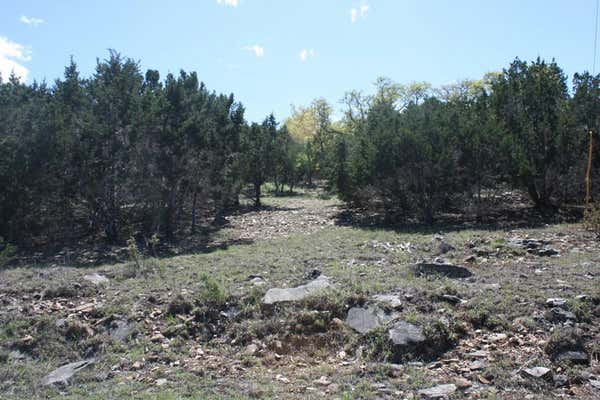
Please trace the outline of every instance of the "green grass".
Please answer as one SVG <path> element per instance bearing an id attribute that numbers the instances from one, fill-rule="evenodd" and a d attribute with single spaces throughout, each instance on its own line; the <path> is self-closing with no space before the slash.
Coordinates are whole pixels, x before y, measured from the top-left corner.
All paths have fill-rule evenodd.
<path id="1" fill-rule="evenodd" d="M 0 312 L 0 362 L 0 383 L 0 398 L 180 399 L 299 398 L 323 398 L 319 391 L 302 391 L 321 375 L 331 376 L 338 386 L 334 396 L 343 399 L 378 398 L 372 382 L 385 382 L 388 387 L 412 392 L 430 386 L 435 376 L 425 367 L 405 366 L 397 377 L 384 364 L 372 362 L 387 359 L 385 330 L 363 338 L 347 328 L 337 326 L 336 318 L 343 321 L 349 306 L 364 303 L 372 294 L 390 292 L 413 295 L 404 302 L 401 318 L 418 325 L 446 318 L 466 324 L 474 341 L 473 330 L 509 332 L 515 319 L 525 321 L 530 333 L 540 328 L 530 316 L 543 311 L 546 297 L 567 297 L 572 311 L 584 322 L 597 323 L 591 303 L 572 300 L 576 294 L 600 295 L 596 279 L 581 278 L 581 262 L 599 262 L 597 247 L 582 234 L 587 247 L 579 253 L 563 252 L 560 257 L 548 259 L 535 258 L 522 251 L 515 254 L 505 246 L 506 238 L 515 235 L 536 237 L 566 231 L 578 236 L 579 228 L 573 225 L 555 226 L 511 232 L 470 229 L 445 233 L 445 240 L 457 249 L 443 256 L 447 261 L 460 263 L 470 251 L 467 243 L 475 239 L 478 248 L 499 254 L 469 267 L 476 274 L 473 281 L 415 277 L 408 267 L 421 259 L 434 259 L 436 230 L 399 230 L 328 225 L 307 233 L 301 230 L 284 237 L 261 239 L 212 251 L 157 259 L 138 256 L 133 261 L 91 268 L 64 267 L 49 269 L 29 266 L 0 271 L 0 294 L 14 298 L 20 307 Z M 113 316 L 134 321 L 138 335 L 125 344 L 98 334 L 90 338 L 71 337 L 56 327 L 56 321 L 69 313 L 65 310 L 34 313 L 29 307 L 40 302 L 34 295 L 45 292 L 56 294 L 56 299 L 48 299 L 45 308 L 75 289 L 75 294 L 68 299 L 74 306 L 94 300 L 98 316 L 74 315 L 74 320 L 90 324 L 99 318 Z M 267 308 L 261 305 L 261 298 L 269 287 L 292 287 L 306 282 L 305 274 L 315 268 L 333 279 L 334 288 L 297 304 Z M 40 388 L 40 379 L 55 367 L 82 357 L 90 346 L 98 346 L 98 363 L 77 376 L 72 385 L 62 388 Z M 175 334 L 166 349 L 149 339 L 153 332 L 183 324 L 175 312 L 169 315 L 168 305 L 179 296 L 193 306 L 190 312 L 183 308 L 191 338 Z M 298 208 L 315 211 L 338 204 L 337 199 L 317 200 L 311 191 L 292 197 L 265 197 L 265 206 Z M 35 339 L 32 349 L 25 349 L 32 357 L 17 361 L 7 360 L 12 344 L 30 333 Z M 488 372 L 500 382 L 509 382 L 515 360 L 503 359 L 490 365 Z M 202 373 L 191 373 L 188 367 L 198 347 L 219 361 L 214 369 L 208 368 L 212 358 L 201 359 Z M 213 314 L 232 309 L 238 314 L 225 326 L 215 326 L 216 337 L 198 331 L 219 323 Z M 97 271 L 110 277 L 109 286 L 98 288 L 82 282 L 82 275 Z M 438 300 L 440 294 L 454 294 L 468 301 L 463 305 L 451 305 Z M 259 355 L 241 355 L 252 341 L 266 345 Z M 249 275 L 261 275 L 268 285 L 257 287 L 248 282 Z M 227 228 L 216 234 L 216 239 L 234 239 L 236 232 Z M 448 330 L 460 344 L 463 326 L 452 325 Z M 342 350 L 348 354 L 345 360 L 357 358 L 356 363 L 341 364 L 336 355 Z M 279 340 L 290 353 L 279 355 L 273 349 Z M 411 242 L 411 252 L 388 249 L 386 242 L 394 249 Z M 132 363 L 145 360 L 142 371 L 132 371 Z M 274 378 L 279 373 L 293 380 L 289 385 Z M 156 386 L 155 379 L 164 376 L 169 382 L 164 386 Z M 481 284 L 500 284 L 500 289 L 482 289 Z M 568 281 L 569 287 L 558 287 L 555 280 Z M 532 270 L 545 267 L 544 275 L 538 276 Z M 146 374 L 151 380 L 138 380 L 138 374 Z M 362 359 L 355 351 L 363 345 Z"/>

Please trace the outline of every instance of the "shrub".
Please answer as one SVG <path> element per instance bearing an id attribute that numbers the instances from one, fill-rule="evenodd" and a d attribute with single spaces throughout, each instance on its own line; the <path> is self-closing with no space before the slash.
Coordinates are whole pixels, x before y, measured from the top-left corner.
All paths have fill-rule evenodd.
<path id="1" fill-rule="evenodd" d="M 590 208 L 585 211 L 584 216 L 584 224 L 585 228 L 589 230 L 595 234 L 600 237 L 600 203 L 593 203 Z"/>
<path id="2" fill-rule="evenodd" d="M 204 305 L 209 305 L 220 306 L 224 305 L 227 299 L 227 294 L 225 290 L 222 285 L 209 275 L 205 274 L 199 277 L 203 284 L 203 288 L 199 298 L 198 302 Z"/>
<path id="3" fill-rule="evenodd" d="M 4 267 L 6 265 L 13 259 L 16 252 L 16 248 L 9 243 L 5 242 L 3 238 L 0 235 L 0 267 Z"/>

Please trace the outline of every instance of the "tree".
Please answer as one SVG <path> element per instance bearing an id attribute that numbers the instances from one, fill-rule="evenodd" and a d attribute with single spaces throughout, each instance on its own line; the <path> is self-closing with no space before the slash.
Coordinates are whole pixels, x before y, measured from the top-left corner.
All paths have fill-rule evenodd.
<path id="1" fill-rule="evenodd" d="M 492 103 L 495 109 L 497 117 L 505 130 L 505 144 L 510 155 L 510 163 L 514 179 L 527 189 L 532 200 L 539 207 L 550 206 L 553 193 L 553 183 L 561 173 L 558 162 L 562 148 L 563 138 L 567 133 L 561 119 L 564 114 L 568 98 L 565 75 L 555 62 L 547 63 L 539 58 L 530 64 L 516 59 L 493 85 Z"/>
<path id="2" fill-rule="evenodd" d="M 49 88 L 45 83 L 25 85 L 14 76 L 0 83 L 0 144 L 3 156 L 0 160 L 0 183 L 4 189 L 0 192 L 0 235 L 20 245 L 51 240 L 55 243 L 100 235 L 112 243 L 121 243 L 132 235 L 148 237 L 156 233 L 173 239 L 184 225 L 195 231 L 198 217 L 219 220 L 226 209 L 235 203 L 241 187 L 240 132 L 245 125 L 244 108 L 233 96 L 209 92 L 195 74 L 181 71 L 178 77 L 169 74 L 162 83 L 158 71 L 149 70 L 143 76 L 136 62 L 111 50 L 106 60 L 98 60 L 94 76 L 82 80 L 73 59 L 65 69 L 65 75 Z"/>
<path id="3" fill-rule="evenodd" d="M 277 137 L 277 123 L 272 113 L 260 124 L 253 123 L 249 128 L 245 130 L 242 140 L 242 147 L 244 156 L 245 174 L 246 181 L 252 184 L 254 189 L 254 202 L 257 207 L 261 205 L 261 186 L 272 176 L 273 160 L 275 144 Z"/>

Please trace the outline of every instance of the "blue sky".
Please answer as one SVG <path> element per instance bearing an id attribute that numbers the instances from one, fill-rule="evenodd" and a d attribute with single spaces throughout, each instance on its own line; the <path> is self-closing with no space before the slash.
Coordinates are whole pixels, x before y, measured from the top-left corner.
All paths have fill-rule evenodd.
<path id="1" fill-rule="evenodd" d="M 307 105 L 313 98 L 324 97 L 335 105 L 347 89 L 370 90 L 377 76 L 387 76 L 398 82 L 429 81 L 435 86 L 466 78 L 479 78 L 487 71 L 502 70 L 517 56 L 528 61 L 539 56 L 548 59 L 555 58 L 569 76 L 576 72 L 592 69 L 595 13 L 596 0 L 456 0 L 452 1 L 384 0 L 197 0 L 183 1 L 125 0 L 81 1 L 77 0 L 29 1 L 0 0 L 0 70 L 17 69 L 30 83 L 34 79 L 52 81 L 61 75 L 72 54 L 85 77 L 93 72 L 97 57 L 105 58 L 111 48 L 139 61 L 143 71 L 148 68 L 159 69 L 163 78 L 167 72 L 178 73 L 179 69 L 195 70 L 210 89 L 234 94 L 246 107 L 248 120 L 256 121 L 273 111 L 280 121 L 290 114 L 290 104 Z"/>

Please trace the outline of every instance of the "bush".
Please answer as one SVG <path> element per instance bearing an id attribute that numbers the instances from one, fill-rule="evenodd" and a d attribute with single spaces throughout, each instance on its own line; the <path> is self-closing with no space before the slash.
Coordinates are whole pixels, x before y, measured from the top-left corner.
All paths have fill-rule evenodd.
<path id="1" fill-rule="evenodd" d="M 4 267 L 6 265 L 13 259 L 16 252 L 16 248 L 9 243 L 5 242 L 3 238 L 0 235 L 0 267 Z"/>
<path id="2" fill-rule="evenodd" d="M 600 238 L 600 204 L 595 203 L 590 206 L 590 208 L 585 211 L 584 216 L 584 224 L 585 228 L 589 230 L 595 234 Z"/>
<path id="3" fill-rule="evenodd" d="M 209 275 L 204 274 L 200 278 L 203 284 L 203 288 L 199 298 L 198 299 L 198 303 L 201 305 L 211 305 L 217 307 L 223 306 L 226 302 L 227 298 L 227 294 L 225 290 L 222 285 Z"/>

